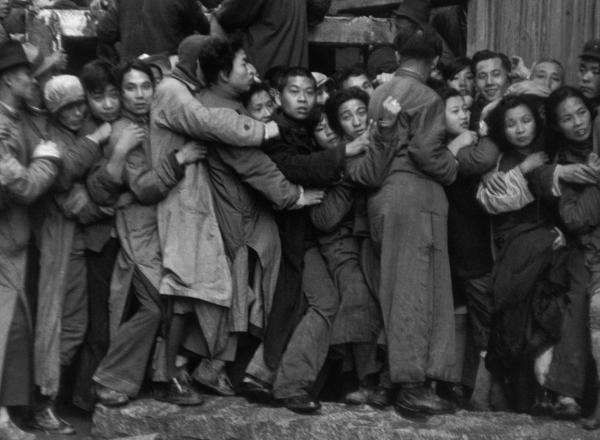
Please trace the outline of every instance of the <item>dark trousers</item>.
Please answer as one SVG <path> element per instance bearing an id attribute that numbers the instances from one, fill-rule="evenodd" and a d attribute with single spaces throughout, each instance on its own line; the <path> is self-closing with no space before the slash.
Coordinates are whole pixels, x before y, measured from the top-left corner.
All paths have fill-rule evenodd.
<path id="1" fill-rule="evenodd" d="M 14 314 L 9 333 L 6 350 L 4 358 L 4 367 L 0 389 L 0 406 L 24 406 L 28 405 L 30 401 L 32 380 L 32 352 L 33 342 L 27 315 L 27 308 L 23 303 L 23 299 L 19 297 L 16 301 Z"/>
<path id="2" fill-rule="evenodd" d="M 308 309 L 295 329 L 284 353 L 278 369 L 273 387 L 273 394 L 275 398 L 280 399 L 288 398 L 304 394 L 311 388 L 319 373 L 325 361 L 329 348 L 332 325 L 339 306 L 339 295 L 328 272 L 323 258 L 315 246 L 306 252 L 304 259 L 305 264 L 302 283 L 304 293 L 308 303 Z"/>
<path id="3" fill-rule="evenodd" d="M 143 381 L 152 348 L 161 322 L 162 315 L 159 292 L 136 267 L 133 276 L 133 286 L 131 290 L 138 302 L 138 307 L 134 314 L 120 326 L 110 343 L 109 350 L 96 371 L 93 380 L 101 385 L 126 394 L 131 397 L 135 397 L 138 393 Z"/>
<path id="4" fill-rule="evenodd" d="M 108 350 L 109 344 L 109 308 L 110 284 L 116 257 L 120 247 L 118 239 L 112 237 L 105 245 L 100 252 L 86 250 L 89 322 L 88 331 L 82 347 L 75 380 L 73 401 L 75 405 L 85 410 L 92 411 L 95 403 L 92 377 Z"/>

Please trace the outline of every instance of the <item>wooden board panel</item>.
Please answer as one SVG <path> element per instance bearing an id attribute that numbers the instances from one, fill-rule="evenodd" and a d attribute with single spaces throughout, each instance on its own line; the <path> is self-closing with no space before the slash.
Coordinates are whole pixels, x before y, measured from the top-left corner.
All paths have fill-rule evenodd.
<path id="1" fill-rule="evenodd" d="M 578 56 L 585 41 L 600 36 L 600 1 L 594 0 L 470 0 L 469 5 L 468 32 L 468 54 L 472 55 L 475 51 L 486 48 L 501 51 L 510 56 L 520 55 L 528 65 L 542 57 L 553 57 L 562 62 L 567 72 L 567 82 L 571 84 L 575 83 L 578 66 Z"/>
<path id="2" fill-rule="evenodd" d="M 335 15 L 340 12 L 356 11 L 361 12 L 365 11 L 368 13 L 369 10 L 373 9 L 377 10 L 382 8 L 387 9 L 392 8 L 402 3 L 402 0 L 333 0 L 329 12 L 330 15 Z"/>
<path id="3" fill-rule="evenodd" d="M 395 35 L 395 27 L 392 20 L 388 19 L 368 17 L 325 17 L 323 22 L 311 30 L 309 37 L 310 43 L 318 43 L 338 45 L 366 45 L 381 44 L 392 42 Z M 55 46 L 60 44 L 60 36 L 77 37 L 87 37 L 95 35 L 95 23 L 89 12 L 78 10 L 57 10 L 45 9 L 36 16 L 29 17 L 28 29 L 34 29 L 46 28 L 50 30 Z"/>
<path id="4" fill-rule="evenodd" d="M 310 31 L 309 36 L 309 41 L 313 43 L 318 43 L 342 45 L 362 45 L 383 44 L 392 42 L 396 34 L 394 22 L 390 19 L 366 17 L 331 17 L 327 16 L 323 22 Z"/>

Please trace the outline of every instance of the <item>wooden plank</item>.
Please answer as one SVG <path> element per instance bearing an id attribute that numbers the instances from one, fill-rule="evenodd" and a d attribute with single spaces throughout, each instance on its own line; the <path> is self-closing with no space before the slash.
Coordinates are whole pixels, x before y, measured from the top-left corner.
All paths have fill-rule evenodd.
<path id="1" fill-rule="evenodd" d="M 391 43 L 395 35 L 395 26 L 393 20 L 389 19 L 368 17 L 331 17 L 327 16 L 323 22 L 312 29 L 309 34 L 309 41 L 313 43 L 340 45 L 373 45 Z M 89 11 L 79 10 L 57 10 L 47 9 L 42 11 L 36 16 L 31 17 L 28 27 L 44 34 L 43 41 L 38 42 L 43 46 L 50 45 L 48 52 L 60 48 L 62 37 L 93 37 L 95 33 L 95 23 Z"/>
<path id="2" fill-rule="evenodd" d="M 393 42 L 396 32 L 396 27 L 393 20 L 381 18 L 363 17 L 331 17 L 327 16 L 322 23 L 310 30 L 309 37 L 309 42 L 316 43 L 343 45 L 380 45 Z"/>
<path id="3" fill-rule="evenodd" d="M 520 55 L 528 65 L 543 57 L 557 58 L 565 66 L 567 83 L 575 85 L 577 76 L 578 56 L 586 40 L 599 37 L 597 30 L 600 26 L 600 3 L 596 0 L 505 0 L 501 1 L 489 0 L 471 0 L 469 4 L 467 49 L 470 56 L 478 50 L 487 48 L 503 52 L 510 56 Z"/>
<path id="4" fill-rule="evenodd" d="M 368 13 L 369 10 L 374 9 L 376 10 L 382 8 L 387 9 L 392 8 L 402 3 L 404 0 L 333 0 L 329 12 L 330 15 L 335 15 L 341 12 L 364 12 Z"/>

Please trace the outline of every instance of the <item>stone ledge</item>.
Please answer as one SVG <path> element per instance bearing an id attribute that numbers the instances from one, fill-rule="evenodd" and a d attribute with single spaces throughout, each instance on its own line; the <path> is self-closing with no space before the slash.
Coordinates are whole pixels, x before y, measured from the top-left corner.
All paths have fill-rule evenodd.
<path id="1" fill-rule="evenodd" d="M 544 419 L 535 419 L 526 415 L 507 413 L 479 413 L 461 412 L 451 416 L 435 416 L 423 422 L 416 422 L 402 417 L 392 410 L 378 411 L 366 406 L 356 408 L 334 403 L 324 403 L 320 415 L 302 416 L 281 408 L 270 408 L 247 403 L 244 399 L 215 397 L 210 396 L 202 407 L 184 408 L 151 400 L 140 400 L 121 408 L 109 408 L 99 405 L 96 409 L 93 419 L 93 435 L 105 439 L 152 434 L 158 434 L 162 440 L 374 440 L 577 440 L 594 440 L 600 438 L 600 432 L 587 432 L 574 423 L 560 422 Z"/>

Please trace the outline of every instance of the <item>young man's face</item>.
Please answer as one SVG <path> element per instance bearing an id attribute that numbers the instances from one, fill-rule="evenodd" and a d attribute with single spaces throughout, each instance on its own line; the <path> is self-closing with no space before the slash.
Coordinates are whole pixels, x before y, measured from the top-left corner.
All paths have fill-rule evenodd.
<path id="1" fill-rule="evenodd" d="M 503 96 L 508 86 L 508 73 L 502 64 L 502 60 L 499 58 L 493 58 L 481 61 L 476 65 L 475 80 L 476 88 L 484 99 L 489 102 L 499 99 Z"/>
<path id="2" fill-rule="evenodd" d="M 133 69 L 123 75 L 122 86 L 122 104 L 125 109 L 136 115 L 145 115 L 149 113 L 154 92 L 154 88 L 150 77 L 145 72 Z"/>
<path id="3" fill-rule="evenodd" d="M 108 84 L 102 93 L 95 93 L 89 92 L 86 94 L 88 106 L 93 117 L 103 122 L 113 122 L 118 118 L 120 110 L 120 99 L 119 92 L 116 86 Z"/>
<path id="4" fill-rule="evenodd" d="M 303 76 L 292 76 L 287 79 L 287 82 L 281 93 L 281 107 L 284 113 L 293 119 L 302 120 L 307 119 L 316 101 L 316 89 L 314 79 Z"/>
<path id="5" fill-rule="evenodd" d="M 600 61 L 593 59 L 587 58 L 581 60 L 578 73 L 579 84 L 579 88 L 583 95 L 588 99 L 592 99 L 600 96 Z"/>
<path id="6" fill-rule="evenodd" d="M 372 82 L 368 79 L 366 75 L 362 74 L 364 75 L 352 76 L 348 77 L 343 83 L 341 88 L 346 89 L 353 87 L 357 87 L 361 89 L 366 92 L 370 96 L 374 90 Z"/>
<path id="7" fill-rule="evenodd" d="M 227 78 L 227 82 L 232 89 L 240 95 L 249 90 L 254 80 L 256 70 L 252 64 L 248 61 L 248 57 L 243 49 L 241 49 L 236 52 L 233 63 L 232 69 Z"/>
<path id="8" fill-rule="evenodd" d="M 13 94 L 24 102 L 32 100 L 34 96 L 34 82 L 29 67 L 25 66 L 21 66 L 11 70 L 10 72 L 5 73 L 5 77 L 3 79 L 9 86 Z"/>
<path id="9" fill-rule="evenodd" d="M 4 19 L 5 18 L 9 15 L 12 5 L 12 0 L 0 0 L 0 19 Z"/>

